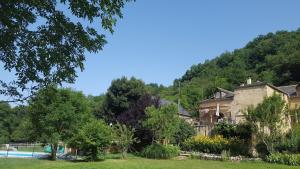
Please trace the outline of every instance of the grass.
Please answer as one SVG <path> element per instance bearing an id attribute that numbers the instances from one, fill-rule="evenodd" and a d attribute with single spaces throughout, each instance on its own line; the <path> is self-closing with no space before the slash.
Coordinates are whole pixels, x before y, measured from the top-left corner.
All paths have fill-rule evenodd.
<path id="1" fill-rule="evenodd" d="M 295 169 L 300 167 L 293 167 L 284 165 L 270 164 L 262 162 L 226 162 L 216 161 L 192 160 L 191 159 L 185 160 L 153 160 L 130 156 L 127 160 L 117 159 L 106 159 L 105 161 L 95 162 L 73 162 L 58 160 L 60 161 L 53 161 L 33 159 L 22 159 L 0 158 L 0 168 L 7 169 L 188 169 L 250 169 L 290 169 L 288 168 Z"/>

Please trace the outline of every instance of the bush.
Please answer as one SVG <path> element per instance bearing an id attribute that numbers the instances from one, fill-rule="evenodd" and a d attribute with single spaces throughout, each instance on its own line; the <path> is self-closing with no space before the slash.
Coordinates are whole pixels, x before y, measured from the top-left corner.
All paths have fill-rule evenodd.
<path id="1" fill-rule="evenodd" d="M 230 123 L 224 122 L 220 122 L 222 123 L 217 123 L 214 128 L 213 131 L 213 133 L 217 135 L 221 135 L 226 138 L 235 137 L 236 135 L 236 125 Z"/>
<path id="2" fill-rule="evenodd" d="M 299 153 L 300 151 L 300 124 L 296 124 L 298 125 L 294 125 L 291 130 L 290 133 L 287 134 L 285 138 L 280 141 L 280 142 L 275 145 L 275 150 L 279 151 L 280 152 L 284 152 Z"/>
<path id="3" fill-rule="evenodd" d="M 251 125 L 250 125 L 246 123 L 237 124 L 233 124 L 225 122 L 221 122 L 216 124 L 213 130 L 213 133 L 217 135 L 222 135 L 223 137 L 228 139 L 234 137 L 240 139 L 245 140 L 247 141 L 251 139 L 252 128 Z"/>
<path id="4" fill-rule="evenodd" d="M 267 155 L 266 161 L 271 163 L 284 164 L 288 165 L 299 166 L 300 164 L 300 154 L 291 154 L 277 153 L 273 153 L 268 156 Z"/>
<path id="5" fill-rule="evenodd" d="M 220 153 L 224 150 L 228 150 L 229 146 L 229 141 L 221 136 L 219 135 L 212 137 L 210 137 L 199 135 L 189 139 L 184 142 L 183 149 L 191 151 L 194 151 L 206 153 L 211 153 L 222 154 Z"/>
<path id="6" fill-rule="evenodd" d="M 112 128 L 106 124 L 103 120 L 91 120 L 91 121 L 84 125 L 74 137 L 70 139 L 69 144 L 73 147 L 77 147 L 84 152 L 85 159 L 89 161 L 95 161 L 101 159 L 103 159 L 103 156 L 105 152 L 110 145 L 112 141 Z"/>
<path id="7" fill-rule="evenodd" d="M 194 127 L 189 124 L 189 123 L 182 119 L 180 119 L 179 127 L 177 131 L 174 135 L 174 139 L 172 140 L 175 144 L 180 146 L 181 147 L 185 140 L 195 135 L 196 133 Z"/>
<path id="8" fill-rule="evenodd" d="M 247 141 L 241 139 L 235 138 L 231 138 L 229 141 L 229 148 L 231 155 L 235 156 L 239 155 L 248 156 L 251 154 L 249 154 L 250 150 L 250 143 Z"/>
<path id="9" fill-rule="evenodd" d="M 179 147 L 171 145 L 151 144 L 153 145 L 148 146 L 143 150 L 141 155 L 144 157 L 148 158 L 157 159 L 167 159 L 175 157 L 179 155 L 180 151 Z"/>
<path id="10" fill-rule="evenodd" d="M 265 144 L 261 142 L 260 142 L 255 146 L 257 147 L 255 147 L 257 152 L 259 155 L 259 157 L 264 158 L 269 155 L 269 152 Z"/>

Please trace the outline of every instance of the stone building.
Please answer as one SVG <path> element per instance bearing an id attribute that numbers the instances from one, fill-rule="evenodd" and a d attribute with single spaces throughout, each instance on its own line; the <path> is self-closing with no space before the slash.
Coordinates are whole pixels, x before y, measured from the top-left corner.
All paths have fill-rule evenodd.
<path id="1" fill-rule="evenodd" d="M 205 135 L 210 135 L 212 130 L 214 126 L 217 122 L 226 121 L 230 123 L 236 124 L 241 123 L 245 120 L 244 113 L 247 108 L 252 105 L 255 106 L 262 102 L 265 97 L 269 97 L 275 93 L 281 95 L 283 100 L 292 108 L 300 107 L 300 84 L 296 85 L 284 86 L 276 87 L 270 84 L 261 82 L 251 83 L 251 79 L 247 79 L 247 84 L 244 84 L 238 87 L 232 92 L 221 88 L 217 88 L 217 92 L 210 98 L 201 102 L 200 101 L 199 109 L 200 115 L 199 119 L 199 123 L 197 126 L 199 133 Z M 284 127 L 283 125 L 283 130 L 286 131 L 291 128 L 292 122 L 296 120 L 289 116 L 282 117 Z"/>

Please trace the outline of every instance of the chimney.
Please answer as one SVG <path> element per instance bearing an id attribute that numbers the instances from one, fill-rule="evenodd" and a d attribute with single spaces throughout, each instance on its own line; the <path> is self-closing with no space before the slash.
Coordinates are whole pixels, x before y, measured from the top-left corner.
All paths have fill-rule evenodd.
<path id="1" fill-rule="evenodd" d="M 251 85 L 252 83 L 252 79 L 249 77 L 247 80 L 247 85 Z"/>

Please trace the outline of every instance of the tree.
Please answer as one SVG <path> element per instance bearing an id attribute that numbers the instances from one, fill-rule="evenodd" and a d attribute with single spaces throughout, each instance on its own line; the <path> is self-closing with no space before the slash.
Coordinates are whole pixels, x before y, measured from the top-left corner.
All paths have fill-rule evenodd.
<path id="1" fill-rule="evenodd" d="M 78 132 L 78 128 L 83 124 L 89 119 L 91 114 L 88 106 L 88 102 L 84 95 L 80 92 L 76 92 L 69 89 L 58 89 L 54 87 L 50 87 L 52 88 L 43 89 L 38 92 L 36 96 L 32 98 L 29 102 L 29 112 L 30 127 L 33 139 L 49 145 L 51 146 L 51 156 L 52 160 L 56 160 L 56 153 L 58 145 L 60 141 L 66 142 Z"/>
<path id="2" fill-rule="evenodd" d="M 9 142 L 10 140 L 10 120 L 11 120 L 10 116 L 11 112 L 11 108 L 9 104 L 7 103 L 0 103 L 0 144 L 4 144 Z"/>
<path id="3" fill-rule="evenodd" d="M 251 41 L 244 48 L 237 49 L 232 52 L 226 52 L 215 58 L 192 66 L 181 78 L 175 80 L 172 86 L 159 89 L 159 97 L 167 99 L 176 102 L 179 97 L 180 99 L 181 105 L 186 109 L 196 114 L 195 108 L 198 106 L 197 102 L 210 97 L 217 87 L 220 87 L 229 90 L 241 85 L 249 76 L 254 81 L 268 82 L 277 86 L 284 85 L 297 84 L 300 80 L 300 49 L 299 45 L 300 37 L 300 29 L 293 31 L 279 31 L 275 33 L 270 33 L 265 35 L 261 35 Z M 181 81 L 181 95 L 178 94 L 178 85 Z"/>
<path id="4" fill-rule="evenodd" d="M 150 129 L 154 134 L 155 139 L 156 141 L 164 144 L 164 145 L 168 144 L 170 140 L 174 137 L 174 135 L 178 129 L 180 121 L 178 114 L 177 106 L 173 104 L 169 104 L 171 105 L 161 106 L 160 108 L 156 108 L 153 106 L 146 108 L 146 114 L 147 118 L 144 122 L 144 126 Z"/>
<path id="5" fill-rule="evenodd" d="M 100 155 L 104 153 L 105 149 L 111 144 L 113 137 L 113 131 L 111 127 L 106 124 L 103 120 L 97 120 L 93 119 L 84 125 L 83 126 L 79 131 L 77 135 L 75 135 L 72 139 L 71 144 L 75 145 L 81 148 L 84 152 L 87 157 L 86 159 L 89 161 L 95 161 L 99 159 Z"/>
<path id="6" fill-rule="evenodd" d="M 281 97 L 281 96 L 277 94 L 273 94 L 273 95 L 264 99 L 262 103 L 258 104 L 255 108 L 253 107 L 249 107 L 246 113 L 246 118 L 247 122 L 251 124 L 254 129 L 255 134 L 257 135 L 259 140 L 265 145 L 269 153 L 272 153 L 274 150 L 274 144 L 281 135 L 282 129 L 283 122 L 285 115 L 285 106 L 286 106 L 285 102 Z"/>
<path id="7" fill-rule="evenodd" d="M 127 153 L 129 148 L 133 143 L 137 142 L 137 138 L 134 137 L 135 129 L 133 128 L 127 127 L 127 126 L 123 124 L 117 123 L 115 127 L 116 136 L 117 144 L 121 149 L 122 153 L 122 158 L 126 158 L 127 157 Z"/>
<path id="8" fill-rule="evenodd" d="M 4 65 L 6 71 L 13 72 L 16 76 L 16 80 L 10 82 L 0 81 L 0 94 L 11 96 L 17 96 L 18 100 L 22 100 L 22 92 L 25 90 L 37 91 L 39 88 L 47 86 L 50 84 L 60 84 L 64 82 L 73 83 L 77 75 L 76 70 L 83 70 L 85 58 L 84 52 L 99 52 L 103 47 L 106 42 L 105 36 L 98 31 L 95 27 L 91 27 L 92 23 L 100 22 L 99 27 L 112 33 L 117 19 L 122 17 L 122 9 L 128 0 L 111 0 L 107 1 L 101 0 L 95 0 L 91 1 L 87 0 L 76 1 L 68 0 L 47 0 L 41 1 L 28 0 L 24 1 L 0 1 L 0 40 L 0 60 Z M 83 20 L 89 22 L 89 26 L 84 26 Z M 71 19 L 71 16 L 77 19 Z"/>
<path id="9" fill-rule="evenodd" d="M 12 142 L 19 142 L 29 141 L 27 135 L 28 137 L 28 133 L 25 133 L 24 130 L 26 130 L 25 123 L 26 125 L 27 119 L 27 115 L 28 115 L 26 106 L 17 106 L 13 108 L 7 103 L 2 102 L 1 104 L 0 102 L 0 144 L 3 143 L 1 144 Z"/>
<path id="10" fill-rule="evenodd" d="M 197 133 L 196 132 L 193 126 L 192 126 L 187 122 L 183 119 L 180 119 L 178 130 L 175 132 L 174 136 L 174 140 L 177 145 L 181 146 L 184 141 L 193 136 Z"/>
<path id="11" fill-rule="evenodd" d="M 134 137 L 135 137 L 140 141 L 138 142 L 134 142 L 132 147 L 133 147 L 135 151 L 137 151 L 141 150 L 147 145 L 151 144 L 153 136 L 153 133 L 148 129 L 144 127 L 142 123 L 146 118 L 146 113 L 145 111 L 147 107 L 152 106 L 156 107 L 157 109 L 159 106 L 159 100 L 161 100 L 157 97 L 152 96 L 148 94 L 144 94 L 146 95 L 141 96 L 141 98 L 131 105 L 128 110 L 122 113 L 117 117 L 117 121 L 120 123 L 132 128 L 135 128 Z"/>
<path id="12" fill-rule="evenodd" d="M 123 77 L 119 79 L 117 79 L 112 81 L 111 85 L 108 90 L 106 96 L 106 100 L 105 100 L 102 112 L 99 117 L 105 119 L 108 123 L 112 122 L 116 122 L 118 117 L 119 116 L 126 111 L 138 100 L 146 93 L 145 85 L 144 82 L 133 77 L 129 79 L 125 78 L 127 77 Z"/>

